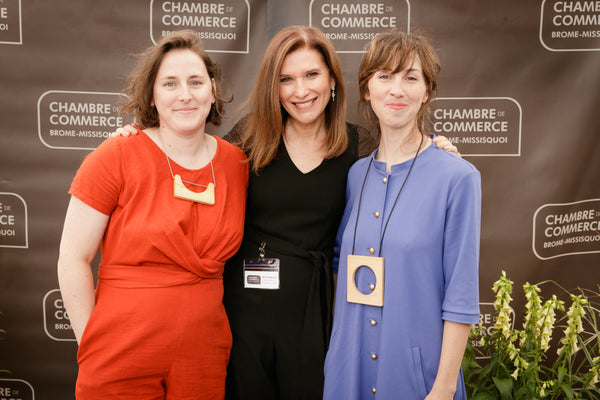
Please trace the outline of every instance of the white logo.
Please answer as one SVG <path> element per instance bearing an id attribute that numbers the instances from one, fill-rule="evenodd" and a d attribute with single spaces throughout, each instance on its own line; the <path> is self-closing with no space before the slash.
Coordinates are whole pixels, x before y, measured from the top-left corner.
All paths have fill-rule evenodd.
<path id="1" fill-rule="evenodd" d="M 21 9 L 21 0 L 3 0 L 0 4 L 0 44 L 22 44 L 22 24 L 21 20 L 22 16 Z"/>
<path id="2" fill-rule="evenodd" d="M 61 294 L 59 289 L 55 289 L 48 292 L 44 297 L 43 302 L 44 328 L 47 335 L 52 339 L 58 341 L 76 341 L 71 325 L 71 324 L 62 299 Z"/>
<path id="3" fill-rule="evenodd" d="M 551 204 L 544 205 L 537 209 L 533 218 L 533 235 L 532 246 L 534 254 L 540 259 L 545 260 L 562 256 L 592 253 L 600 253 L 600 199 L 591 199 L 571 203 Z"/>
<path id="4" fill-rule="evenodd" d="M 218 2 L 206 2 L 151 0 L 150 9 L 150 33 L 151 39 L 155 45 L 164 37 L 174 31 L 185 29 L 190 29 L 196 31 L 201 39 L 207 52 L 236 53 L 249 53 L 250 6 L 247 0 L 222 0 Z"/>
<path id="5" fill-rule="evenodd" d="M 506 97 L 448 97 L 446 98 L 437 98 L 432 102 L 433 114 L 433 132 L 448 137 L 451 142 L 457 144 L 463 156 L 520 156 L 521 140 L 522 111 L 520 105 L 516 100 Z"/>
<path id="6" fill-rule="evenodd" d="M 363 0 L 347 0 L 342 2 L 329 0 L 311 0 L 309 11 L 309 25 L 320 29 L 333 44 L 337 53 L 363 53 L 365 45 L 378 34 L 395 28 L 404 30 L 408 32 L 410 28 L 410 4 L 408 0 L 385 0 L 381 1 Z"/>
<path id="7" fill-rule="evenodd" d="M 0 400 L 35 400 L 34 390 L 30 383 L 24 380 L 18 379 L 0 379 Z"/>
<path id="8" fill-rule="evenodd" d="M 542 45 L 547 49 L 551 51 L 600 51 L 600 3 L 596 0 L 579 1 L 543 0 L 541 5 L 539 38 Z"/>
<path id="9" fill-rule="evenodd" d="M 24 199 L 17 194 L 0 192 L 0 247 L 21 248 L 28 248 L 28 234 L 27 211 L 27 205 Z"/>
<path id="10" fill-rule="evenodd" d="M 70 91 L 47 91 L 38 98 L 38 135 L 43 144 L 50 148 L 59 149 L 93 150 L 113 132 L 118 128 L 130 122 L 119 115 L 119 103 L 124 103 L 126 99 L 124 95 L 117 93 Z"/>

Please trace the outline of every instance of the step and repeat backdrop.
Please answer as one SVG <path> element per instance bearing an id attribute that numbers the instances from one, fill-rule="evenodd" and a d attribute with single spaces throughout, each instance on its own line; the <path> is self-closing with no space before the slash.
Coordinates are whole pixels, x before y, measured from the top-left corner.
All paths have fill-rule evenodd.
<path id="1" fill-rule="evenodd" d="M 58 248 L 68 198 L 67 189 L 82 159 L 118 127 L 131 121 L 117 112 L 123 86 L 136 54 L 175 29 L 192 28 L 202 37 L 211 56 L 220 64 L 234 101 L 228 106 L 228 117 L 220 128 L 209 126 L 209 133 L 223 136 L 241 115 L 237 110 L 252 89 L 268 41 L 281 28 L 295 24 L 316 26 L 325 32 L 336 48 L 344 69 L 350 122 L 361 123 L 357 116 L 357 72 L 364 44 L 379 32 L 392 28 L 423 31 L 432 38 L 443 65 L 433 119 L 434 131 L 453 140 L 465 158 L 482 171 L 483 209 L 480 269 L 482 319 L 489 324 L 493 298 L 491 286 L 504 269 L 515 284 L 515 311 L 520 324 L 520 285 L 553 279 L 569 290 L 579 287 L 598 290 L 600 271 L 600 9 L 599 1 L 445 0 L 218 0 L 214 1 L 118 0 L 0 0 L 0 399 L 72 399 L 77 372 L 76 359 L 77 346 L 59 293 L 56 267 Z"/>

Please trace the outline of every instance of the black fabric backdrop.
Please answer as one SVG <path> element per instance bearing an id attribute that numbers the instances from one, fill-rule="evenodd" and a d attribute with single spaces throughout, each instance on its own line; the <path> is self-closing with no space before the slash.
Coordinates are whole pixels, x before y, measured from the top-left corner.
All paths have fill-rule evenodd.
<path id="1" fill-rule="evenodd" d="M 225 0 L 215 3 L 128 0 L 80 1 L 0 0 L 0 330 L 0 371 L 0 395 L 0 399 L 73 399 L 77 347 L 61 302 L 56 273 L 57 250 L 68 199 L 67 188 L 83 157 L 119 125 L 127 121 L 114 112 L 125 77 L 135 59 L 131 56 L 157 41 L 164 31 L 193 27 L 204 37 L 207 49 L 222 66 L 234 101 L 228 108 L 228 118 L 220 128 L 209 127 L 209 133 L 224 135 L 237 119 L 236 110 L 251 90 L 268 40 L 282 27 L 295 24 L 317 26 L 333 40 L 344 68 L 350 121 L 358 123 L 356 73 L 362 48 L 370 36 L 389 27 L 410 30 L 420 29 L 431 36 L 443 62 L 435 117 L 436 131 L 453 139 L 465 157 L 482 172 L 483 210 L 480 271 L 482 318 L 491 312 L 492 284 L 504 269 L 515 284 L 515 311 L 519 322 L 523 302 L 519 286 L 552 278 L 565 287 L 598 289 L 600 274 L 600 112 L 600 11 L 595 1 L 448 0 L 444 1 L 348 1 Z"/>

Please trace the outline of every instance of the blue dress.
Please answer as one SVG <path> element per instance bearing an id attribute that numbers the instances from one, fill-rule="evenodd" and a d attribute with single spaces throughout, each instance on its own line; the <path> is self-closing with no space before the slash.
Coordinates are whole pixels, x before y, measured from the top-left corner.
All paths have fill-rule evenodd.
<path id="1" fill-rule="evenodd" d="M 459 157 L 430 145 L 418 157 L 391 215 L 381 246 L 381 233 L 412 160 L 392 166 L 390 174 L 385 171 L 386 164 L 375 160 L 376 151 L 352 165 L 348 176 L 346 206 L 337 241 L 339 257 L 334 260 L 334 273 L 338 273 L 333 330 L 329 349 L 326 357 L 324 399 L 424 399 L 432 388 L 437 372 L 441 348 L 444 320 L 474 325 L 479 319 L 478 268 L 481 207 L 481 191 L 480 174 L 474 166 Z M 384 305 L 380 307 L 346 302 L 347 254 L 380 256 L 385 258 Z M 372 270 L 362 267 L 356 272 L 356 283 L 361 292 L 368 293 L 370 284 L 376 283 Z M 457 382 L 456 399 L 466 399 L 462 372 Z M 357 213 L 361 191 L 367 171 L 358 220 Z"/>

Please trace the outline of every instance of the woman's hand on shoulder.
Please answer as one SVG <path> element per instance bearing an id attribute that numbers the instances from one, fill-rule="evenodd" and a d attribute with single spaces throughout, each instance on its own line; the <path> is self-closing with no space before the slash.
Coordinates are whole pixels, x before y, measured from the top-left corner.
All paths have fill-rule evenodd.
<path id="1" fill-rule="evenodd" d="M 113 137 L 122 136 L 126 137 L 130 135 L 137 135 L 138 132 L 135 124 L 129 124 L 122 127 L 116 128 L 118 129 L 109 136 Z"/>
<path id="2" fill-rule="evenodd" d="M 458 150 L 456 146 L 452 144 L 448 138 L 444 136 L 437 136 L 437 135 L 432 139 L 437 148 L 440 148 L 448 152 L 452 152 L 456 154 L 461 157 L 462 157 Z"/>

